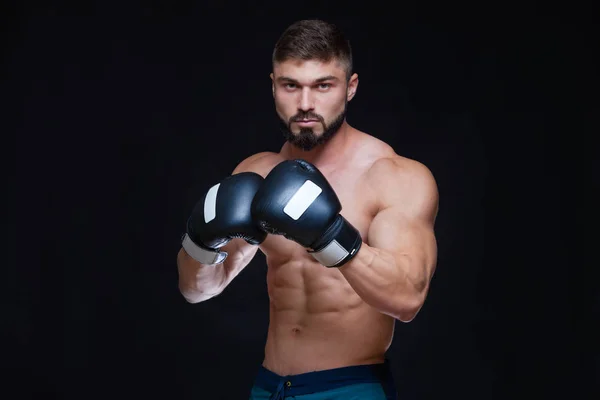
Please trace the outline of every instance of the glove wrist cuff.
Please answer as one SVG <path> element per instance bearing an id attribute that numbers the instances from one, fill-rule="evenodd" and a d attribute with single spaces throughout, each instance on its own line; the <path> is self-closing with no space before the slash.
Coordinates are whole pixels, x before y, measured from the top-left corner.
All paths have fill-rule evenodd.
<path id="1" fill-rule="evenodd" d="M 188 255 L 194 259 L 202 264 L 209 265 L 221 264 L 226 259 L 228 254 L 224 252 L 208 249 L 199 245 L 192 241 L 192 240 L 186 232 L 182 239 L 182 246 Z"/>
<path id="2" fill-rule="evenodd" d="M 352 259 L 358 252 L 362 244 L 362 239 L 360 234 L 356 228 L 352 225 L 340 214 L 337 220 L 333 223 L 339 226 L 333 234 L 331 239 L 326 244 L 308 252 L 320 263 L 326 267 L 340 267 Z"/>

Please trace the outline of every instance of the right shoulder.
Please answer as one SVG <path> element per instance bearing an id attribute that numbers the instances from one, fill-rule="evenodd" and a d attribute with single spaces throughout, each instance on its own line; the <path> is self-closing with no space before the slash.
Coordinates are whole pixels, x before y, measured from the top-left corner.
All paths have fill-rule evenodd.
<path id="1" fill-rule="evenodd" d="M 243 172 L 253 172 L 265 177 L 266 177 L 273 167 L 285 160 L 279 153 L 271 152 L 261 152 L 252 155 L 244 159 L 237 165 L 232 174 L 235 174 Z"/>

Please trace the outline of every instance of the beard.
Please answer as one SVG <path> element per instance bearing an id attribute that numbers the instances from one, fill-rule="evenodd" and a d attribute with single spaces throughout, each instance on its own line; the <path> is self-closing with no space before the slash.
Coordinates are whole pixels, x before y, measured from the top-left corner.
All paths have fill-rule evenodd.
<path id="1" fill-rule="evenodd" d="M 347 100 L 340 114 L 327 125 L 322 116 L 310 112 L 306 113 L 301 112 L 293 116 L 287 122 L 279 117 L 280 128 L 286 141 L 292 145 L 305 151 L 309 151 L 320 145 L 325 144 L 336 135 L 343 123 L 346 117 L 347 105 Z M 315 134 L 312 128 L 302 127 L 297 135 L 291 131 L 291 123 L 304 119 L 315 119 L 319 121 L 323 127 L 323 133 L 320 135 Z"/>

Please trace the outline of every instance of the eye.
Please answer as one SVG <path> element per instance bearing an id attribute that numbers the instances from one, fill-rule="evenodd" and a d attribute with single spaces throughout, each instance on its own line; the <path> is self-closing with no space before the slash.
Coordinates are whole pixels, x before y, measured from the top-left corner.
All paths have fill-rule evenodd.
<path id="1" fill-rule="evenodd" d="M 322 90 L 328 90 L 332 85 L 329 83 L 320 83 L 318 86 L 319 89 Z"/>
<path id="2" fill-rule="evenodd" d="M 295 89 L 296 87 L 296 85 L 292 83 L 285 83 L 284 86 L 286 89 L 292 90 L 290 89 Z"/>

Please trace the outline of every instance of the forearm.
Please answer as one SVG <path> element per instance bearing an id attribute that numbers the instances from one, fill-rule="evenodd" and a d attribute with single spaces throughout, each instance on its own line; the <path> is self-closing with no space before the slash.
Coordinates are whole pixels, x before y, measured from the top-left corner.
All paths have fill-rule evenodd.
<path id="1" fill-rule="evenodd" d="M 179 274 L 179 287 L 182 294 L 189 302 L 194 303 L 207 300 L 221 293 L 231 282 L 250 262 L 258 250 L 258 246 L 248 244 L 242 239 L 237 238 L 232 240 L 220 249 L 227 253 L 227 257 L 222 264 L 206 265 L 202 264 L 195 260 L 186 253 L 184 249 L 180 250 L 177 259 Z"/>
<path id="2" fill-rule="evenodd" d="M 361 248 L 353 259 L 339 268 L 340 271 L 356 292 L 366 303 L 384 313 L 402 321 L 408 321 L 412 319 L 423 303 L 425 288 L 424 279 L 419 276 L 411 276 L 410 271 L 420 270 L 416 268 L 411 268 L 410 263 L 413 262 L 408 256 L 403 258 L 395 258 L 387 252 L 363 243 Z"/>
<path id="3" fill-rule="evenodd" d="M 226 277 L 225 271 L 222 265 L 205 265 L 195 260 L 187 254 L 182 247 L 177 256 L 177 264 L 179 276 L 179 290 L 187 301 L 191 303 L 195 303 L 209 299 L 220 293 Z"/>

